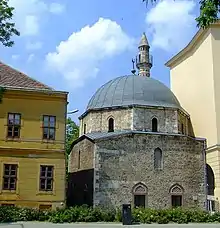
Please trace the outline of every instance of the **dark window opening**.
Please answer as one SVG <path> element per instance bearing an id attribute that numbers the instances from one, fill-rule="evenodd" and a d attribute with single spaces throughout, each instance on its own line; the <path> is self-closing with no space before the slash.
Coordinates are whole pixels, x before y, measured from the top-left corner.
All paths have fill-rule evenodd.
<path id="1" fill-rule="evenodd" d="M 15 113 L 9 113 L 8 116 L 8 124 L 7 133 L 7 137 L 12 138 L 20 138 L 20 134 L 21 122 L 21 114 Z"/>
<path id="2" fill-rule="evenodd" d="M 141 207 L 145 208 L 145 204 L 146 196 L 144 195 L 134 195 L 134 207 Z"/>
<path id="3" fill-rule="evenodd" d="M 215 184 L 215 180 L 214 173 L 211 167 L 209 166 L 211 165 L 206 164 L 206 170 L 207 180 L 208 190 L 207 188 L 208 192 L 208 195 L 210 195 L 214 196 Z"/>
<path id="4" fill-rule="evenodd" d="M 163 162 L 162 159 L 162 152 L 160 148 L 156 148 L 154 152 L 154 168 L 157 169 L 162 169 Z"/>
<path id="5" fill-rule="evenodd" d="M 153 118 L 152 121 L 152 132 L 157 132 L 158 130 L 158 122 L 156 118 Z"/>
<path id="6" fill-rule="evenodd" d="M 52 166 L 47 166 L 41 165 L 40 168 L 40 191 L 52 191 L 53 189 L 53 173 L 54 167 Z"/>
<path id="7" fill-rule="evenodd" d="M 172 207 L 181 207 L 182 205 L 182 195 L 172 195 L 171 197 L 172 203 Z"/>
<path id="8" fill-rule="evenodd" d="M 114 132 L 114 119 L 112 118 L 111 117 L 108 121 L 108 132 Z"/>
<path id="9" fill-rule="evenodd" d="M 79 150 L 78 155 L 78 169 L 80 169 L 80 164 L 81 166 L 80 162 L 81 164 L 81 152 Z"/>
<path id="10" fill-rule="evenodd" d="M 84 124 L 84 126 L 83 133 L 86 134 L 86 124 Z"/>
<path id="11" fill-rule="evenodd" d="M 183 135 L 184 133 L 184 124 L 181 124 L 181 131 Z"/>
<path id="12" fill-rule="evenodd" d="M 16 190 L 17 174 L 17 165 L 15 164 L 4 164 L 4 168 L 3 185 L 3 189 L 6 190 Z"/>
<path id="13" fill-rule="evenodd" d="M 141 54 L 139 54 L 138 57 L 138 63 L 141 63 Z"/>
<path id="14" fill-rule="evenodd" d="M 55 140 L 55 136 L 56 124 L 56 117 L 54 116 L 50 116 L 44 115 L 43 118 L 43 139 L 51 140 Z"/>

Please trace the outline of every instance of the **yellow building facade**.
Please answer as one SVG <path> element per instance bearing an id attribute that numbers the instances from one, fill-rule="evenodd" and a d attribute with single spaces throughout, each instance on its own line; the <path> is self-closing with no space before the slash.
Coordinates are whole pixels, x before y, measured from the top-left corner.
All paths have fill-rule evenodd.
<path id="1" fill-rule="evenodd" d="M 40 208 L 50 208 L 54 209 L 65 204 L 65 130 L 67 103 L 67 92 L 56 91 L 49 87 L 23 74 L 0 62 L 0 86 L 5 88 L 0 106 L 0 205 L 10 204 L 10 205 Z"/>
<path id="2" fill-rule="evenodd" d="M 220 21 L 206 29 L 200 29 L 187 46 L 165 64 L 170 68 L 171 84 L 171 89 L 177 97 L 184 109 L 190 114 L 195 135 L 198 137 L 202 137 L 207 139 L 207 162 L 211 167 L 214 173 L 215 185 L 214 196 L 208 194 L 208 199 L 215 202 L 215 210 L 219 210 L 220 190 L 220 76 L 220 69 L 219 65 L 220 53 Z"/>

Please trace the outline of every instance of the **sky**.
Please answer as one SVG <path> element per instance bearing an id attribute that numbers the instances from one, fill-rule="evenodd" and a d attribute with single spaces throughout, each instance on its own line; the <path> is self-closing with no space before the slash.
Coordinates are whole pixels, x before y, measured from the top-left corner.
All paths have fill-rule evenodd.
<path id="1" fill-rule="evenodd" d="M 69 100 L 68 111 L 79 108 L 79 112 L 72 115 L 71 118 L 78 123 L 78 118 L 85 110 L 89 100 L 99 87 L 110 80 L 119 76 L 131 74 L 132 66 L 132 59 L 136 56 L 138 51 L 137 47 L 142 33 L 145 32 L 151 46 L 150 50 L 153 57 L 153 65 L 150 76 L 160 81 L 170 87 L 169 69 L 164 65 L 171 57 L 179 52 L 192 38 L 198 29 L 196 25 L 195 19 L 198 15 L 199 7 L 196 0 L 161 0 L 153 4 L 149 1 L 148 6 L 140 0 L 9 0 L 9 4 L 15 8 L 13 20 L 21 34 L 19 37 L 14 37 L 15 45 L 11 48 L 7 48 L 0 45 L 0 60 L 5 63 L 30 76 L 58 90 L 69 92 L 68 102 Z"/>

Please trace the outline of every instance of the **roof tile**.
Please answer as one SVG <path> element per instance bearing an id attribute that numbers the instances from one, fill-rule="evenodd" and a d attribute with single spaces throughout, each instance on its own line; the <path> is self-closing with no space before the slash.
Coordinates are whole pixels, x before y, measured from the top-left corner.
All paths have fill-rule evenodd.
<path id="1" fill-rule="evenodd" d="M 0 86 L 5 87 L 10 87 L 25 88 L 38 89 L 53 90 L 52 88 L 30 77 L 21 72 L 20 72 L 13 68 L 1 62 L 0 63 Z"/>

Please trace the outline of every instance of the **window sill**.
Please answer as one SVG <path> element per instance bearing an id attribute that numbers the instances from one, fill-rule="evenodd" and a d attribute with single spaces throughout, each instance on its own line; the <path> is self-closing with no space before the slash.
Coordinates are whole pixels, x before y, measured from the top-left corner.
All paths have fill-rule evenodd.
<path id="1" fill-rule="evenodd" d="M 42 143 L 44 143 L 55 144 L 55 139 L 42 139 Z"/>
<path id="2" fill-rule="evenodd" d="M 6 194 L 4 193 L 9 194 L 18 195 L 18 192 L 15 190 L 1 190 L 0 194 Z"/>
<path id="3" fill-rule="evenodd" d="M 154 170 L 158 172 L 163 171 L 163 168 L 155 168 Z"/>
<path id="4" fill-rule="evenodd" d="M 36 195 L 54 195 L 55 197 L 55 192 L 53 191 L 38 191 Z"/>
<path id="5" fill-rule="evenodd" d="M 12 141 L 21 142 L 21 138 L 13 137 L 6 137 L 6 141 Z"/>

